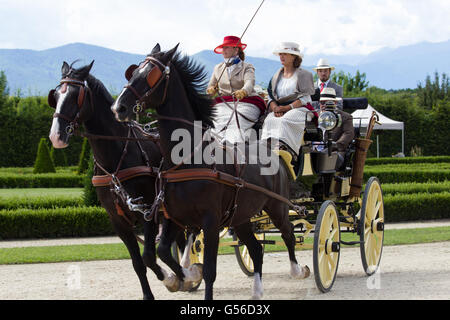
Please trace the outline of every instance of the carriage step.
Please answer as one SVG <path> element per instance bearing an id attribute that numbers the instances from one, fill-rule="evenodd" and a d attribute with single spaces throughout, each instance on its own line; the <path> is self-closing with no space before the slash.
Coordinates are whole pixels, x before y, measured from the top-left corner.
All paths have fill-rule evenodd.
<path id="1" fill-rule="evenodd" d="M 340 243 L 346 245 L 351 245 L 364 244 L 364 241 L 356 241 L 348 242 L 341 240 Z"/>

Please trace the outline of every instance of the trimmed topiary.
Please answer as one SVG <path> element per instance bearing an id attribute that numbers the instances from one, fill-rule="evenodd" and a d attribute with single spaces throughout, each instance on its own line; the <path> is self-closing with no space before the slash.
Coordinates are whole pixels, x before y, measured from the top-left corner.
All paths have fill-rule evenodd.
<path id="1" fill-rule="evenodd" d="M 88 206 L 100 206 L 100 203 L 97 197 L 96 189 L 92 184 L 92 178 L 94 174 L 94 162 L 91 160 L 93 159 L 92 150 L 90 153 L 90 159 L 87 172 L 85 178 L 83 179 L 84 185 L 84 189 L 83 200 L 85 205 Z"/>
<path id="2" fill-rule="evenodd" d="M 83 139 L 82 149 L 80 155 L 77 172 L 79 174 L 83 174 L 88 170 L 89 164 L 91 158 L 90 157 L 90 146 L 87 137 Z"/>
<path id="3" fill-rule="evenodd" d="M 66 154 L 64 149 L 56 149 L 53 147 L 52 147 L 50 152 L 50 156 L 53 161 L 54 165 L 57 167 L 66 167 L 68 166 L 68 162 Z"/>
<path id="4" fill-rule="evenodd" d="M 49 148 L 48 147 L 46 138 L 41 138 L 38 148 L 36 159 L 35 161 L 33 173 L 52 173 L 56 172 L 54 164 L 50 156 Z"/>

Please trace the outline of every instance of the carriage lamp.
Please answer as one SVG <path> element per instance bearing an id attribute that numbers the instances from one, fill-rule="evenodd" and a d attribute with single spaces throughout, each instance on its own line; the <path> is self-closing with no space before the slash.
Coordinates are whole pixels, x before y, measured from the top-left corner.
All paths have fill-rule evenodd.
<path id="1" fill-rule="evenodd" d="M 325 111 L 320 114 L 318 121 L 318 125 L 322 130 L 327 131 L 334 129 L 337 126 L 338 122 L 338 118 L 334 112 L 329 111 Z"/>

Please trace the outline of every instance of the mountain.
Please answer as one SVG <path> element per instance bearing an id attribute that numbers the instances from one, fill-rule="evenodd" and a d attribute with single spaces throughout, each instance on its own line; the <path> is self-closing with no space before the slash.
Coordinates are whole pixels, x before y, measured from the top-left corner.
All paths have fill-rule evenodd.
<path id="1" fill-rule="evenodd" d="M 44 95 L 58 84 L 60 79 L 60 70 L 63 61 L 71 62 L 81 59 L 76 65 L 81 66 L 96 60 L 92 72 L 114 94 L 118 94 L 125 83 L 124 72 L 129 65 L 142 61 L 146 56 L 117 51 L 97 46 L 80 43 L 74 43 L 59 47 L 40 51 L 16 49 L 0 49 L 0 70 L 5 71 L 11 94 L 15 94 L 20 88 L 22 95 Z M 388 89 L 416 88 L 419 82 L 424 82 L 427 75 L 431 75 L 436 71 L 449 74 L 450 68 L 450 41 L 435 43 L 424 42 L 412 45 L 395 48 L 384 48 L 367 55 L 306 55 L 303 65 L 305 69 L 312 71 L 312 68 L 321 57 L 329 59 L 330 63 L 336 67 L 336 72 L 342 71 L 354 75 L 357 69 L 365 73 L 370 84 L 381 88 Z M 254 65 L 256 70 L 256 83 L 265 86 L 281 64 L 276 60 L 249 56 L 246 60 Z M 215 65 L 223 60 L 222 56 L 214 53 L 210 50 L 206 50 L 193 55 L 194 59 L 205 66 L 205 70 L 210 75 Z"/>
<path id="2" fill-rule="evenodd" d="M 80 43 L 74 43 L 59 47 L 41 51 L 13 49 L 0 49 L 0 70 L 4 71 L 7 77 L 10 94 L 15 94 L 19 88 L 23 95 L 46 95 L 48 91 L 56 86 L 61 78 L 61 67 L 64 60 L 70 64 L 76 60 L 81 60 L 74 66 L 81 66 L 89 64 L 92 60 L 96 60 L 91 73 L 105 84 L 106 88 L 113 93 L 118 93 L 126 82 L 124 77 L 124 73 L 128 66 L 143 60 L 146 56 L 135 54 L 125 53 L 97 46 Z"/>

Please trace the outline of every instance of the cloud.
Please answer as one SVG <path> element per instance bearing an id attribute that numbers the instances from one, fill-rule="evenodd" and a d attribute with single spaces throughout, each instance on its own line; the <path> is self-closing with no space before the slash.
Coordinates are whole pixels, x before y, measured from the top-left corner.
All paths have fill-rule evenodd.
<path id="1" fill-rule="evenodd" d="M 261 0 L 244 1 L 240 0 L 195 0 L 191 1 L 173 0 L 168 1 L 154 0 L 81 0 L 73 1 L 39 0 L 0 0 L 0 47 L 36 49 L 40 50 L 75 42 L 83 42 L 107 47 L 116 50 L 147 54 L 157 41 L 166 49 L 180 42 L 181 49 L 189 55 L 205 49 L 213 49 L 227 35 L 241 35 Z M 417 0 L 266 0 L 263 6 L 245 35 L 243 42 L 248 44 L 247 54 L 254 56 L 270 57 L 273 48 L 281 41 L 296 41 L 309 54 L 324 52 L 331 54 L 366 54 L 384 47 L 395 47 L 425 41 L 435 42 L 448 40 L 450 36 L 450 24 L 446 23 L 450 12 L 450 2 L 446 0 L 421 1 Z"/>

